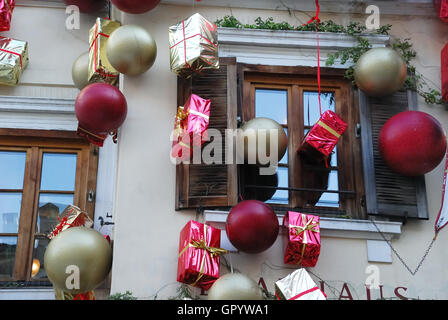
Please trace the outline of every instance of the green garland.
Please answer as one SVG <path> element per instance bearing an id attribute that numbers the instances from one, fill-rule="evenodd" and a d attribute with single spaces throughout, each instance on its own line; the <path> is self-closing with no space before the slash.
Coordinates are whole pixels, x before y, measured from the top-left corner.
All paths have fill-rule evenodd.
<path id="1" fill-rule="evenodd" d="M 318 26 L 316 21 L 306 25 L 294 26 L 286 22 L 276 23 L 272 17 L 263 20 L 260 16 L 256 19 L 254 24 L 243 24 L 233 16 L 228 15 L 214 22 L 218 27 L 275 30 L 308 31 L 312 31 L 340 33 L 345 33 L 357 39 L 358 43 L 356 46 L 344 49 L 328 55 L 326 65 L 331 66 L 339 59 L 342 65 L 351 60 L 355 65 L 360 56 L 372 48 L 371 44 L 365 37 L 367 29 L 365 26 L 357 22 L 352 22 L 346 26 L 341 25 L 336 23 L 331 20 L 325 21 L 321 21 Z M 448 102 L 443 101 L 441 94 L 438 90 L 432 89 L 423 75 L 418 72 L 411 62 L 417 55 L 408 39 L 399 39 L 397 38 L 392 41 L 391 47 L 399 53 L 407 65 L 408 73 L 404 88 L 416 91 L 419 95 L 423 97 L 426 103 L 431 104 L 439 104 L 448 107 Z M 375 34 L 388 35 L 392 25 L 388 24 L 379 28 L 369 34 Z M 346 70 L 345 77 L 350 80 L 355 86 L 354 77 L 354 67 L 352 66 Z"/>

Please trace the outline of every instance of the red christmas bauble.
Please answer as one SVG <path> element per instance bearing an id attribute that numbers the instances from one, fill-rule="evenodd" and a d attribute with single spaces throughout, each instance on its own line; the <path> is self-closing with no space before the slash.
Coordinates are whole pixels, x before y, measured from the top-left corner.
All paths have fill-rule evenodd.
<path id="1" fill-rule="evenodd" d="M 227 217 L 226 230 L 229 241 L 240 251 L 248 253 L 259 253 L 266 250 L 271 247 L 277 238 L 279 231 L 279 225 L 277 216 L 271 207 L 261 201 L 255 200 L 245 200 L 234 206 Z"/>
<path id="2" fill-rule="evenodd" d="M 447 146 L 446 137 L 445 133 L 440 123 L 433 117 L 426 113 L 418 111 L 405 111 L 394 116 L 387 121 L 382 128 L 379 137 L 379 150 L 383 159 L 390 169 L 400 174 L 407 176 L 418 176 L 429 172 L 435 168 L 443 159 L 445 155 Z"/>
<path id="3" fill-rule="evenodd" d="M 71 5 L 75 5 L 79 7 L 80 12 L 87 13 L 95 12 L 98 11 L 106 6 L 107 2 L 107 0 L 64 0 L 64 1 L 67 6 Z"/>
<path id="4" fill-rule="evenodd" d="M 96 133 L 108 133 L 120 127 L 126 118 L 127 112 L 127 104 L 126 99 L 119 89 L 109 84 L 103 83 L 94 83 L 85 87 L 79 94 L 75 102 L 75 113 L 80 125 L 86 129 Z"/>
<path id="5" fill-rule="evenodd" d="M 149 11 L 155 8 L 160 2 L 160 0 L 111 0 L 112 3 L 119 9 L 127 13 L 134 14 L 141 14 Z"/>

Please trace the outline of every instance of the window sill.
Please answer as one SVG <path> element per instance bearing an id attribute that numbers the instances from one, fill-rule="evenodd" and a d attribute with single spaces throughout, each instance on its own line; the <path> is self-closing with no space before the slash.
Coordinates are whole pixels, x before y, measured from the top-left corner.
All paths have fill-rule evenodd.
<path id="1" fill-rule="evenodd" d="M 337 218 L 320 217 L 320 230 L 322 237 L 335 238 L 367 240 L 367 254 L 369 262 L 380 262 L 391 263 L 391 251 L 389 246 L 378 232 L 374 225 L 368 220 L 361 220 Z M 227 237 L 225 227 L 228 211 L 223 211 L 204 210 L 205 222 L 214 227 L 222 230 L 222 247 L 232 252 L 237 252 L 238 250 L 232 246 Z M 396 239 L 401 235 L 402 222 L 375 221 L 377 226 L 387 240 Z M 279 224 L 281 225 L 283 220 L 283 215 L 278 215 Z M 283 229 L 280 227 L 280 234 L 283 234 Z"/>
<path id="2" fill-rule="evenodd" d="M 4 289 L 0 289 L 0 300 L 54 300 L 55 296 L 54 295 L 54 288 L 6 288 Z"/>

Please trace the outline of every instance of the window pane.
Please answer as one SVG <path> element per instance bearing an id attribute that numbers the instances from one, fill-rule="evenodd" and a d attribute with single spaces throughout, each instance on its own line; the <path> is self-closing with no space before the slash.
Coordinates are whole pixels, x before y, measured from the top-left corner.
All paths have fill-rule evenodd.
<path id="1" fill-rule="evenodd" d="M 23 187 L 25 169 L 26 157 L 26 152 L 18 152 L 0 151 L 0 189 L 22 189 Z"/>
<path id="2" fill-rule="evenodd" d="M 279 163 L 284 164 L 288 164 L 288 149 L 287 147 L 285 154 L 282 159 L 280 159 Z M 287 136 L 288 136 L 288 129 L 286 128 L 284 129 Z"/>
<path id="3" fill-rule="evenodd" d="M 323 193 L 316 206 L 333 207 L 339 207 L 339 194 L 335 193 Z M 338 181 L 338 172 L 334 170 L 330 172 L 329 177 L 328 189 L 326 190 L 339 190 Z"/>
<path id="4" fill-rule="evenodd" d="M 287 90 L 258 89 L 256 89 L 255 96 L 255 117 L 264 117 L 272 119 L 276 121 L 280 124 L 287 124 Z"/>
<path id="5" fill-rule="evenodd" d="M 39 200 L 39 205 L 37 221 L 37 232 L 46 234 L 50 233 L 59 222 L 58 218 L 60 214 L 64 211 L 67 206 L 73 204 L 73 194 L 66 195 L 54 194 L 41 194 Z"/>
<path id="6" fill-rule="evenodd" d="M 41 185 L 41 190 L 68 191 L 74 191 L 75 186 L 77 154 L 49 153 L 44 153 L 43 158 Z"/>
<path id="7" fill-rule="evenodd" d="M 18 233 L 18 227 L 21 207 L 22 195 L 21 193 L 0 193 L 0 233 Z"/>
<path id="8" fill-rule="evenodd" d="M 312 126 L 319 120 L 320 116 L 319 107 L 318 92 L 306 91 L 303 92 L 304 114 L 304 126 Z M 335 111 L 334 93 L 330 92 L 321 92 L 321 103 L 322 113 L 328 110 Z"/>
<path id="9" fill-rule="evenodd" d="M 47 276 L 45 271 L 44 260 L 44 254 L 49 242 L 49 239 L 41 237 L 36 237 L 34 243 L 33 257 L 32 266 L 32 273 L 31 275 L 33 279 L 39 279 L 46 278 Z"/>
<path id="10" fill-rule="evenodd" d="M 289 196 L 288 190 L 277 190 L 275 194 L 273 196 L 267 203 L 271 203 L 288 204 Z M 280 167 L 279 167 L 277 171 L 278 177 L 278 187 L 287 187 L 289 186 L 288 179 L 288 168 Z"/>
<path id="11" fill-rule="evenodd" d="M 0 278 L 11 278 L 13 277 L 15 261 L 16 250 L 17 238 L 15 237 L 0 237 Z"/>

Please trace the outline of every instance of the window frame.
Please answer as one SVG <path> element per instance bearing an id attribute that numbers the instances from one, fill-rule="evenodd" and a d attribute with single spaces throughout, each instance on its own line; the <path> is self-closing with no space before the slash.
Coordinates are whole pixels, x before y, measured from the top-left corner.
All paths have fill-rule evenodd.
<path id="1" fill-rule="evenodd" d="M 340 209 L 334 208 L 313 206 L 304 208 L 300 200 L 299 192 L 289 191 L 289 204 L 269 204 L 274 208 L 281 211 L 298 208 L 303 209 L 310 209 L 324 215 L 326 210 L 339 211 L 338 214 L 347 215 L 351 217 L 365 219 L 367 215 L 362 200 L 364 193 L 364 180 L 362 168 L 361 139 L 355 134 L 359 123 L 359 112 L 357 103 L 356 94 L 350 82 L 344 78 L 345 70 L 330 68 L 321 68 L 321 81 L 322 91 L 335 91 L 336 111 L 348 125 L 346 133 L 342 136 L 338 145 L 338 175 L 339 190 L 355 192 L 351 195 L 339 193 Z M 302 105 L 303 91 L 317 91 L 317 68 L 311 67 L 298 67 L 242 64 L 238 64 L 238 73 L 240 81 L 240 99 L 239 114 L 243 122 L 255 118 L 255 88 L 259 86 L 264 88 L 268 87 L 272 89 L 284 89 L 288 87 L 288 150 L 297 150 L 304 137 L 304 123 Z M 298 154 L 289 151 L 288 164 L 291 172 L 296 174 L 289 174 L 289 188 L 301 188 L 300 177 L 302 168 Z M 292 118 L 301 120 L 291 122 Z"/>
<path id="2" fill-rule="evenodd" d="M 88 193 L 96 190 L 99 148 L 90 144 L 72 131 L 52 130 L 8 129 L 0 129 L 0 150 L 15 150 L 27 152 L 24 181 L 17 239 L 14 273 L 12 278 L 0 278 L 0 282 L 29 281 L 27 282 L 47 281 L 47 278 L 33 279 L 31 273 L 34 243 L 35 239 L 45 235 L 36 232 L 38 209 L 39 194 L 45 190 L 40 190 L 42 167 L 42 157 L 44 152 L 61 153 L 77 153 L 76 176 L 73 204 L 89 214 L 90 219 L 94 220 L 95 201 L 88 201 Z"/>

